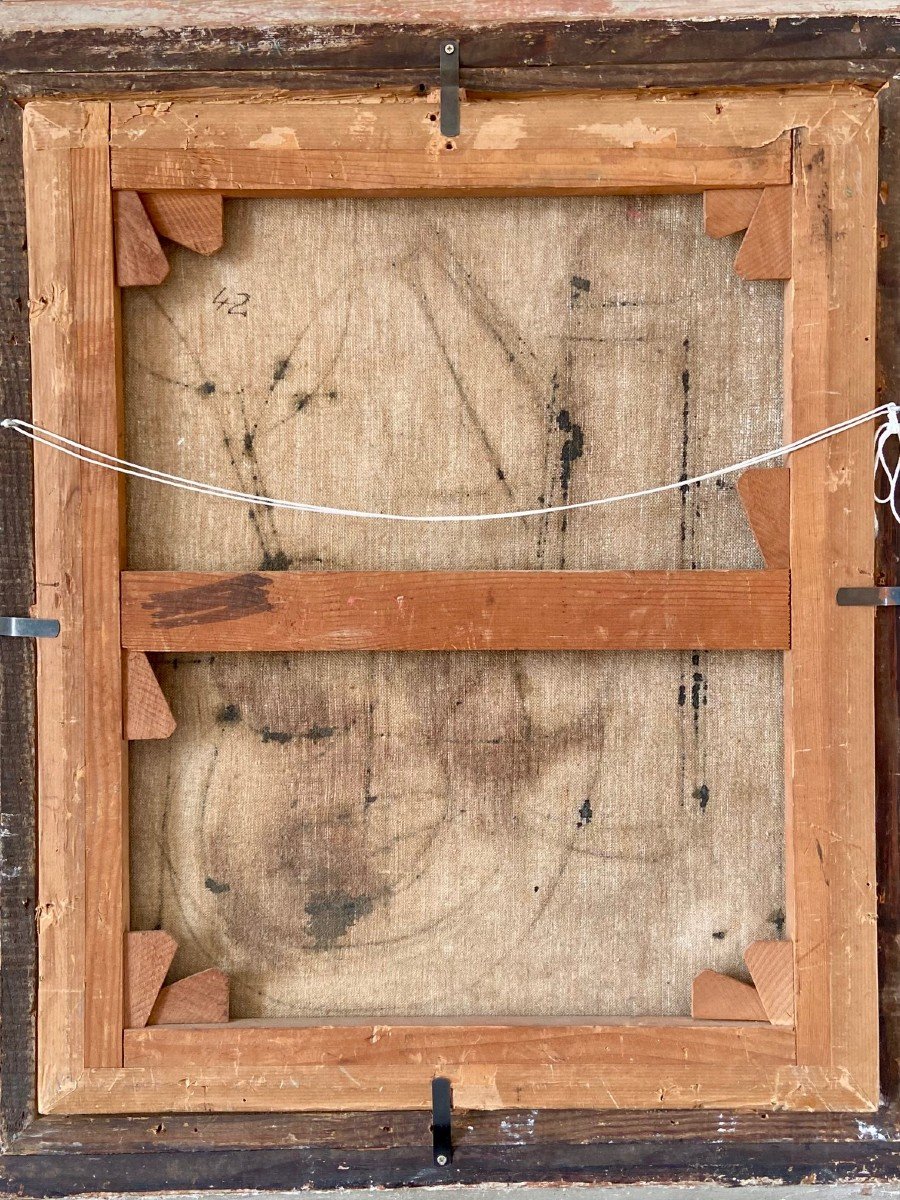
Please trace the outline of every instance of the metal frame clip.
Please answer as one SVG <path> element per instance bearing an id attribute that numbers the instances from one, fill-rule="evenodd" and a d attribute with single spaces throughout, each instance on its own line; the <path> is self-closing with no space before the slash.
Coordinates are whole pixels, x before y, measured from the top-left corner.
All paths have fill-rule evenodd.
<path id="1" fill-rule="evenodd" d="M 442 1167 L 448 1166 L 453 1160 L 452 1130 L 452 1086 L 449 1078 L 437 1077 L 432 1080 L 432 1117 L 433 1155 L 435 1165 Z"/>
<path id="2" fill-rule="evenodd" d="M 883 586 L 881 587 L 846 587 L 838 589 L 836 596 L 837 605 L 842 606 L 889 607 L 900 606 L 900 586 Z"/>
<path id="3" fill-rule="evenodd" d="M 460 132 L 460 108 L 459 41 L 454 39 L 442 39 L 440 47 L 440 132 L 445 137 L 457 137 Z"/>
<path id="4" fill-rule="evenodd" d="M 55 638 L 59 636 L 60 630 L 60 624 L 58 620 L 23 617 L 0 617 L 0 636 L 24 638 Z"/>

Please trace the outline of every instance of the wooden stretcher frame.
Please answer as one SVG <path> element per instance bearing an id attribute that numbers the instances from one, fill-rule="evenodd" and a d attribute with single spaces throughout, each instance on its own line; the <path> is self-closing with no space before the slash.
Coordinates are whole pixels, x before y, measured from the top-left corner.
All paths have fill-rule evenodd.
<path id="1" fill-rule="evenodd" d="M 792 1022 L 693 1020 L 337 1024 L 233 1022 L 219 1026 L 124 1029 L 125 935 L 128 929 L 126 753 L 123 738 L 123 649 L 159 648 L 121 619 L 120 605 L 142 581 L 121 573 L 122 493 L 120 478 L 38 446 L 35 450 L 37 615 L 60 619 L 62 634 L 38 649 L 39 956 L 38 1095 L 41 1112 L 72 1113 L 429 1108 L 432 1076 L 450 1077 L 458 1107 L 612 1108 L 747 1107 L 863 1111 L 879 1102 L 874 865 L 873 614 L 834 605 L 837 587 L 872 582 L 871 428 L 862 427 L 796 455 L 790 467 L 790 636 L 785 688 L 788 930 L 793 950 Z M 121 443 L 120 343 L 112 213 L 114 192 L 210 191 L 227 195 L 501 195 L 790 189 L 791 276 L 786 286 L 786 441 L 874 406 L 877 108 L 872 94 L 849 87 L 694 96 L 589 94 L 466 102 L 459 138 L 440 136 L 432 97 L 208 98 L 167 102 L 45 101 L 26 106 L 25 169 L 30 271 L 34 422 L 111 454 Z M 466 626 L 445 622 L 434 645 L 466 647 Z M 728 644 L 765 646 L 746 628 Z M 515 645 L 532 647 L 534 631 L 525 628 Z M 676 644 L 706 644 L 695 629 Z"/>

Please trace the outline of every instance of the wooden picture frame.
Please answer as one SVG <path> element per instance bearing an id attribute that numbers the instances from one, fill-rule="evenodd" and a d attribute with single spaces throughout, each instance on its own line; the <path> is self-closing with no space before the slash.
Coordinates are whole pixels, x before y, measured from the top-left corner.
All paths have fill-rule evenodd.
<path id="1" fill-rule="evenodd" d="M 873 612 L 836 607 L 837 587 L 872 582 L 871 428 L 862 427 L 794 456 L 789 483 L 790 645 L 786 673 L 789 1004 L 769 1012 L 786 979 L 783 961 L 772 986 L 767 948 L 748 953 L 761 1011 L 736 1022 L 727 980 L 697 980 L 694 1007 L 711 1018 L 672 1021 L 372 1025 L 156 1025 L 126 1031 L 127 815 L 123 654 L 166 647 L 174 629 L 196 649 L 216 634 L 216 622 L 193 623 L 198 590 L 223 581 L 122 577 L 121 489 L 118 477 L 39 446 L 35 447 L 37 615 L 60 619 L 61 635 L 38 648 L 39 899 L 38 1096 L 43 1113 L 429 1108 L 432 1076 L 447 1075 L 460 1108 L 751 1107 L 867 1111 L 878 1102 L 877 984 L 875 963 Z M 464 103 L 460 137 L 440 136 L 432 97 L 403 95 L 373 111 L 365 97 L 178 100 L 161 105 L 113 100 L 35 102 L 24 113 L 35 424 L 108 453 L 117 454 L 121 437 L 116 269 L 162 270 L 151 229 L 127 195 L 360 195 L 705 192 L 710 226 L 726 200 L 739 201 L 750 225 L 736 267 L 746 277 L 789 278 L 786 287 L 786 441 L 873 407 L 878 116 L 871 93 L 847 86 L 698 96 L 670 94 L 552 96 Z M 760 633 L 767 613 L 750 608 L 739 629 L 722 615 L 761 581 L 689 580 L 710 601 L 722 646 L 787 646 L 788 582 L 784 565 L 767 568 L 768 640 Z M 470 604 L 485 580 L 436 577 L 411 581 L 439 598 L 442 616 L 427 645 L 467 646 L 474 630 L 491 642 L 494 598 L 537 583 L 524 576 L 490 581 L 492 603 Z M 543 580 L 541 605 L 594 604 L 603 587 L 640 587 L 639 573 L 607 580 Z M 288 581 L 258 576 L 252 586 L 291 648 L 310 646 L 309 621 L 291 627 L 291 597 L 271 598 Z M 322 587 L 371 587 L 371 649 L 394 644 L 396 625 L 384 620 L 383 582 L 323 579 Z M 599 638 L 588 614 L 575 628 L 567 648 L 617 646 L 628 631 Z M 710 624 L 696 618 L 679 626 L 670 646 L 708 645 Z M 541 606 L 534 627 L 505 629 L 499 646 L 541 646 Z M 251 622 L 237 648 L 265 648 Z M 176 593 L 163 621 L 151 619 L 167 593 Z M 455 594 L 466 601 L 455 618 L 447 599 Z"/>

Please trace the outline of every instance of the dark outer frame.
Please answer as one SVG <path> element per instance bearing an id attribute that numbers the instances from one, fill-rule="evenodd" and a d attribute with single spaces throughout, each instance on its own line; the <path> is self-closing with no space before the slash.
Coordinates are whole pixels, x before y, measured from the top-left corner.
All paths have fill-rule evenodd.
<path id="1" fill-rule="evenodd" d="M 492 1182 L 576 1183 L 771 1182 L 779 1184 L 900 1178 L 900 759 L 900 631 L 896 609 L 876 610 L 876 750 L 883 1105 L 873 1116 L 786 1113 L 517 1111 L 454 1113 L 455 1158 L 447 1168 L 433 1165 L 428 1114 L 411 1112 L 55 1118 L 35 1116 L 34 1016 L 36 969 L 33 644 L 24 639 L 0 639 L 0 1193 L 44 1197 L 82 1192 L 383 1187 Z M 34 96 L 159 95 L 205 87 L 298 90 L 409 86 L 423 93 L 439 85 L 439 38 L 460 38 L 461 85 L 475 92 L 520 92 L 573 88 L 691 87 L 853 81 L 881 88 L 878 337 L 879 399 L 900 401 L 900 18 L 829 17 L 719 22 L 651 21 L 537 21 L 451 29 L 434 25 L 372 24 L 251 28 L 82 30 L 0 34 L 0 405 L 3 414 L 30 419 L 28 297 L 21 156 L 21 103 Z M 0 435 L 0 613 L 24 616 L 34 600 L 31 455 L 25 440 Z M 900 527 L 882 520 L 876 546 L 876 583 L 900 585 Z"/>

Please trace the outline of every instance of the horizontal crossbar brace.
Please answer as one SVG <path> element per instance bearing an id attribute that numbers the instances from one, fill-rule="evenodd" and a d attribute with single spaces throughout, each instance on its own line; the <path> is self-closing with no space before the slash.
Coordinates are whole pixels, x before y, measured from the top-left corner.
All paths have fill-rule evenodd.
<path id="1" fill-rule="evenodd" d="M 162 572 L 127 572 L 122 574 L 122 643 L 127 649 L 145 651 L 481 650 L 571 650 L 788 649 L 790 641 L 789 571 L 782 569 L 740 571 L 672 571 L 286 572 L 230 574 Z"/>

